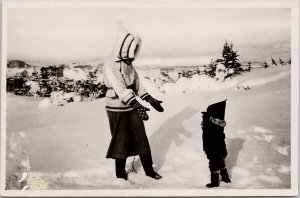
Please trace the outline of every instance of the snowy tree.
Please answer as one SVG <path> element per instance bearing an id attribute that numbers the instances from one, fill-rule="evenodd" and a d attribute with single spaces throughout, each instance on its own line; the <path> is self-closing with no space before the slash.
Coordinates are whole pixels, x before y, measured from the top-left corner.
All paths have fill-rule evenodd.
<path id="1" fill-rule="evenodd" d="M 233 69 L 234 71 L 233 75 L 234 74 L 238 74 L 243 70 L 239 61 L 237 51 L 234 51 L 233 48 L 233 43 L 228 43 L 226 40 L 225 43 L 223 47 L 222 58 L 223 56 L 223 62 L 222 62 L 224 66 L 228 69 Z"/>
<path id="2" fill-rule="evenodd" d="M 206 74 L 207 75 L 211 77 L 215 77 L 215 73 L 216 69 L 218 63 L 212 59 L 211 60 L 207 67 L 206 68 L 205 72 Z"/>
<path id="3" fill-rule="evenodd" d="M 287 63 L 291 65 L 291 57 L 287 62 Z"/>

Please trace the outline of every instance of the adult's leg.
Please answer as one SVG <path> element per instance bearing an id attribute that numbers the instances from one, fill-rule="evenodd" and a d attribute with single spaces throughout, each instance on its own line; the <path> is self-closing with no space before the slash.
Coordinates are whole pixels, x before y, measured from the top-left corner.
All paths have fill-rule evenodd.
<path id="1" fill-rule="evenodd" d="M 147 154 L 143 154 L 139 155 L 140 157 L 141 162 L 146 175 L 152 178 L 157 179 L 157 180 L 162 178 L 162 176 L 155 172 L 153 168 L 153 163 L 151 153 Z"/>
<path id="2" fill-rule="evenodd" d="M 128 179 L 127 174 L 125 170 L 126 162 L 126 158 L 124 159 L 115 159 L 115 166 L 116 176 L 117 178 L 121 178 L 126 180 Z"/>

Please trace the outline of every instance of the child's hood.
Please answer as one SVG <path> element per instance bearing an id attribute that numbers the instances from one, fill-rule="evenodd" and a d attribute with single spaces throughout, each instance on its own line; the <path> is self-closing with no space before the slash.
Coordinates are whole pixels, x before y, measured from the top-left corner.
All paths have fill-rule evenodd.
<path id="1" fill-rule="evenodd" d="M 225 115 L 226 101 L 228 100 L 225 100 L 223 101 L 209 105 L 207 108 L 207 112 L 201 112 L 205 115 L 208 115 L 214 118 L 217 118 L 223 120 L 225 119 Z"/>

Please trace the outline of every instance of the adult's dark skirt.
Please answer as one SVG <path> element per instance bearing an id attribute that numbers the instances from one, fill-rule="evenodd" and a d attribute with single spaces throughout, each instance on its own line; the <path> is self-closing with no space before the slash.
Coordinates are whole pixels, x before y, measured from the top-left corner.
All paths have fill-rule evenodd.
<path id="1" fill-rule="evenodd" d="M 130 156 L 133 156 L 141 154 L 147 154 L 151 152 L 150 147 L 147 136 L 145 130 L 144 122 L 140 119 L 135 111 L 121 112 L 117 112 L 107 111 L 110 127 L 112 137 L 107 153 L 106 158 L 120 159 L 124 159 Z"/>

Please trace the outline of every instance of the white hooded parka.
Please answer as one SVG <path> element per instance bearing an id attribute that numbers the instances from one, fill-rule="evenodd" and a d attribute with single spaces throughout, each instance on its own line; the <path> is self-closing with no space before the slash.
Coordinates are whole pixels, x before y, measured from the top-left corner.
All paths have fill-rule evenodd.
<path id="1" fill-rule="evenodd" d="M 130 111 L 134 109 L 128 104 L 135 99 L 136 95 L 143 99 L 148 95 L 147 91 L 143 88 L 141 84 L 137 73 L 135 69 L 132 64 L 132 62 L 136 56 L 141 42 L 140 38 L 129 33 L 120 25 L 114 48 L 112 54 L 109 59 L 105 62 L 103 69 L 104 77 L 104 82 L 108 89 L 106 95 L 106 110 L 119 112 L 122 111 Z"/>

